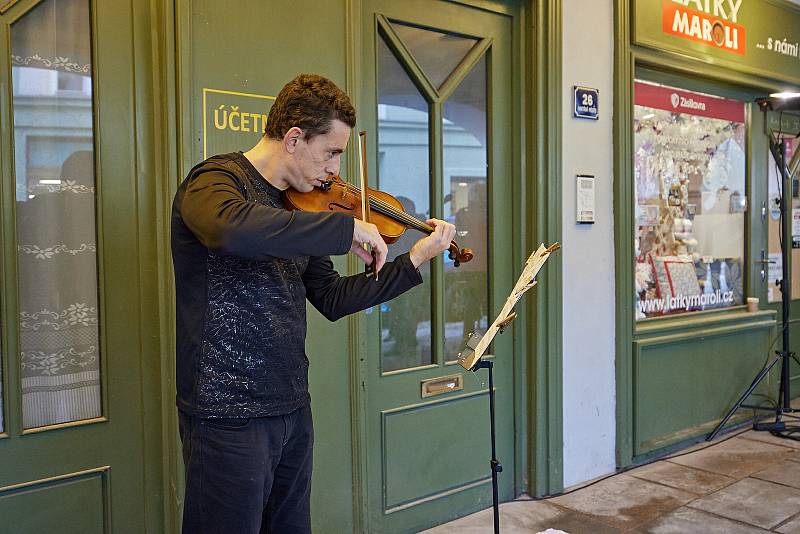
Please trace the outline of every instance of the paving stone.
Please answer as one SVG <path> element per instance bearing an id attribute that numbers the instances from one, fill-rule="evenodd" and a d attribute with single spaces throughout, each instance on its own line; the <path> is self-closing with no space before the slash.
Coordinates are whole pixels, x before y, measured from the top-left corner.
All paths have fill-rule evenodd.
<path id="1" fill-rule="evenodd" d="M 798 516 L 779 527 L 773 530 L 778 533 L 785 534 L 800 534 L 800 514 Z"/>
<path id="2" fill-rule="evenodd" d="M 717 515 L 764 528 L 771 529 L 796 514 L 800 511 L 800 490 L 765 481 L 752 478 L 745 478 L 717 492 L 692 502 L 688 506 L 692 508 L 703 510 Z"/>
<path id="3" fill-rule="evenodd" d="M 714 534 L 755 534 L 768 533 L 769 531 L 753 526 L 744 524 L 728 519 L 715 516 L 699 510 L 683 507 L 637 528 L 634 532 L 638 534 L 684 534 L 691 533 Z"/>
<path id="4" fill-rule="evenodd" d="M 557 512 L 555 516 L 541 518 L 541 507 L 536 511 L 530 505 L 534 503 L 514 502 L 501 506 L 501 520 L 505 514 L 507 519 L 506 524 L 514 528 L 518 528 L 527 533 L 542 531 L 551 528 L 564 531 L 570 534 L 615 534 L 622 531 L 607 525 L 579 512 L 547 503 L 540 502 L 535 504 L 544 504 Z"/>
<path id="5" fill-rule="evenodd" d="M 450 522 L 420 532 L 419 534 L 453 534 L 457 533 L 470 534 L 482 534 L 491 531 L 493 524 L 492 508 L 487 510 L 483 510 Z M 506 527 L 501 517 L 501 531 Z"/>
<path id="6" fill-rule="evenodd" d="M 505 534 L 531 534 L 551 528 L 574 534 L 692 534 L 756 534 L 769 529 L 782 534 L 800 534 L 800 443 L 775 437 L 763 432 L 749 431 L 742 435 L 689 454 L 633 470 L 563 496 L 545 501 L 515 501 L 501 505 L 501 531 Z M 429 530 L 424 534 L 483 534 L 492 532 L 492 512 L 491 508 Z M 693 448 L 707 447 L 705 443 Z"/>
<path id="7" fill-rule="evenodd" d="M 762 470 L 785 459 L 794 452 L 792 449 L 759 441 L 741 438 L 737 437 L 693 453 L 668 460 L 669 462 L 716 473 L 736 478 L 741 478 Z"/>
<path id="8" fill-rule="evenodd" d="M 800 463 L 788 460 L 771 466 L 766 469 L 752 475 L 752 477 L 777 483 L 796 488 L 800 488 Z"/>
<path id="9" fill-rule="evenodd" d="M 694 494 L 633 477 L 626 474 L 621 474 L 565 496 L 553 498 L 550 502 L 587 515 L 602 522 L 619 528 L 628 529 L 644 523 L 662 514 L 680 507 L 695 498 Z"/>
<path id="10" fill-rule="evenodd" d="M 674 488 L 691 492 L 697 495 L 706 495 L 733 483 L 735 479 L 727 476 L 684 466 L 669 462 L 661 461 L 629 471 L 627 474 L 634 477 L 647 480 L 669 486 Z"/>
<path id="11" fill-rule="evenodd" d="M 780 437 L 772 435 L 770 432 L 762 431 L 757 431 L 751 430 L 740 435 L 739 438 L 765 442 L 787 447 L 787 448 L 800 449 L 800 441 Z"/>
<path id="12" fill-rule="evenodd" d="M 604 524 L 583 514 L 556 506 L 543 501 L 516 501 L 500 505 L 500 525 L 502 534 L 529 534 L 545 530 L 549 528 L 561 530 L 570 534 L 619 534 L 621 530 Z M 489 508 L 449 523 L 425 531 L 419 534 L 485 534 L 492 531 L 493 525 L 493 510 Z"/>

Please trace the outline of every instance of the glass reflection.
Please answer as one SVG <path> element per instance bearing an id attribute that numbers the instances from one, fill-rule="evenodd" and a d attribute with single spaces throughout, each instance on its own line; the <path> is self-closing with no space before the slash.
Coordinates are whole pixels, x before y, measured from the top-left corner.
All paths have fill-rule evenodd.
<path id="1" fill-rule="evenodd" d="M 389 191 L 400 200 L 409 214 L 421 220 L 427 220 L 430 212 L 428 118 L 428 105 L 384 42 L 379 39 L 378 50 L 378 169 L 380 188 Z M 430 270 L 427 262 L 419 268 L 425 283 L 381 306 L 381 359 L 383 372 L 432 364 Z M 389 246 L 389 261 L 408 250 L 423 234 L 408 229 L 397 242 Z"/>
<path id="2" fill-rule="evenodd" d="M 735 306 L 744 303 L 746 181 L 745 106 L 743 102 L 636 80 L 634 116 L 634 206 L 637 223 L 634 227 L 634 276 L 637 319 Z"/>
<path id="3" fill-rule="evenodd" d="M 456 241 L 461 247 L 472 248 L 475 259 L 456 268 L 445 252 L 445 354 L 448 361 L 455 360 L 466 336 L 473 332 L 484 332 L 488 327 L 489 281 L 487 268 L 488 259 L 487 152 L 486 144 L 487 112 L 486 85 L 486 64 L 484 56 L 444 104 L 443 133 L 443 172 L 445 188 L 444 213 L 446 220 L 453 222 L 458 230 Z"/>
<path id="4" fill-rule="evenodd" d="M 19 279 L 20 335 L 23 427 L 30 428 L 101 416 L 98 299 L 90 30 L 89 3 L 85 0 L 45 0 L 11 26 L 15 154 L 17 255 Z"/>
<path id="5" fill-rule="evenodd" d="M 419 28 L 393 21 L 392 26 L 398 36 L 411 53 L 434 87 L 440 88 L 443 83 L 477 41 L 477 39 L 431 30 Z"/>

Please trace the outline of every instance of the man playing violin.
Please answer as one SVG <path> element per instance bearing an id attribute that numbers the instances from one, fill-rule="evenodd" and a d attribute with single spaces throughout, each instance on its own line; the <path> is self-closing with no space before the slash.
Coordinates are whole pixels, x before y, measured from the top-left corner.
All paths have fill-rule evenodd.
<path id="1" fill-rule="evenodd" d="M 423 282 L 417 267 L 448 249 L 456 227 L 439 219 L 426 221 L 435 231 L 415 243 L 409 252 L 386 263 L 387 248 L 375 226 L 343 213 L 311 213 L 285 210 L 280 192 L 289 188 L 306 193 L 339 172 L 341 158 L 355 123 L 355 111 L 348 97 L 333 82 L 319 75 L 298 75 L 282 89 L 271 108 L 263 138 L 249 151 L 212 156 L 192 169 L 178 189 L 172 207 L 172 249 L 176 289 L 176 382 L 180 429 L 186 474 L 183 532 L 310 533 L 310 495 L 313 435 L 305 349 L 306 299 L 330 321 L 389 300 Z M 376 277 L 363 274 L 342 277 L 335 271 L 329 256 L 353 252 L 369 265 L 373 256 L 364 250 L 365 243 L 373 247 Z"/>

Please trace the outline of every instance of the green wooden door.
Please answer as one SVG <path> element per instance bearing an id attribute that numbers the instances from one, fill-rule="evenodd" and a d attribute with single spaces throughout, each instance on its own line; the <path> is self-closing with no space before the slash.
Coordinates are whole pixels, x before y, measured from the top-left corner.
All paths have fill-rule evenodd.
<path id="1" fill-rule="evenodd" d="M 154 219 L 139 216 L 152 211 L 153 175 L 146 172 L 152 148 L 145 120 L 138 131 L 141 89 L 134 77 L 134 20 L 143 13 L 126 0 L 29 0 L 5 3 L 0 19 L 0 86 L 2 235 L 1 316 L 2 404 L 0 428 L 0 531 L 17 533 L 68 532 L 142 532 L 160 529 L 162 511 L 158 348 L 158 302 L 153 283 L 153 266 L 144 266 L 144 256 L 154 253 Z"/>
<path id="2" fill-rule="evenodd" d="M 368 148 L 370 175 L 378 187 L 391 193 L 418 219 L 439 218 L 456 223 L 458 245 L 474 249 L 475 260 L 456 268 L 446 255 L 420 268 L 425 283 L 393 301 L 364 313 L 366 340 L 364 353 L 366 482 L 369 532 L 414 531 L 491 505 L 487 371 L 467 372 L 455 362 L 467 334 L 488 328 L 512 284 L 511 200 L 512 172 L 511 17 L 448 2 L 375 0 L 363 3 L 363 95 L 359 108 L 372 142 Z M 506 334 L 493 343 L 498 424 L 498 457 L 505 467 L 500 477 L 501 499 L 513 498 L 514 474 L 513 352 L 511 335 Z M 406 251 L 422 235 L 410 230 L 390 250 L 390 257 Z"/>

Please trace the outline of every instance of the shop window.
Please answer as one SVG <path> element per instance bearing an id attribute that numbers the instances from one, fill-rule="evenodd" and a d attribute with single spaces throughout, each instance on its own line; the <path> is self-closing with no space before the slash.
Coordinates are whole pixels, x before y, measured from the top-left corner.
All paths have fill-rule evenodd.
<path id="1" fill-rule="evenodd" d="M 635 222 L 634 226 L 636 315 L 637 319 L 735 306 L 744 303 L 744 237 L 746 204 L 745 107 L 743 102 L 637 80 L 635 84 L 634 133 Z"/>

